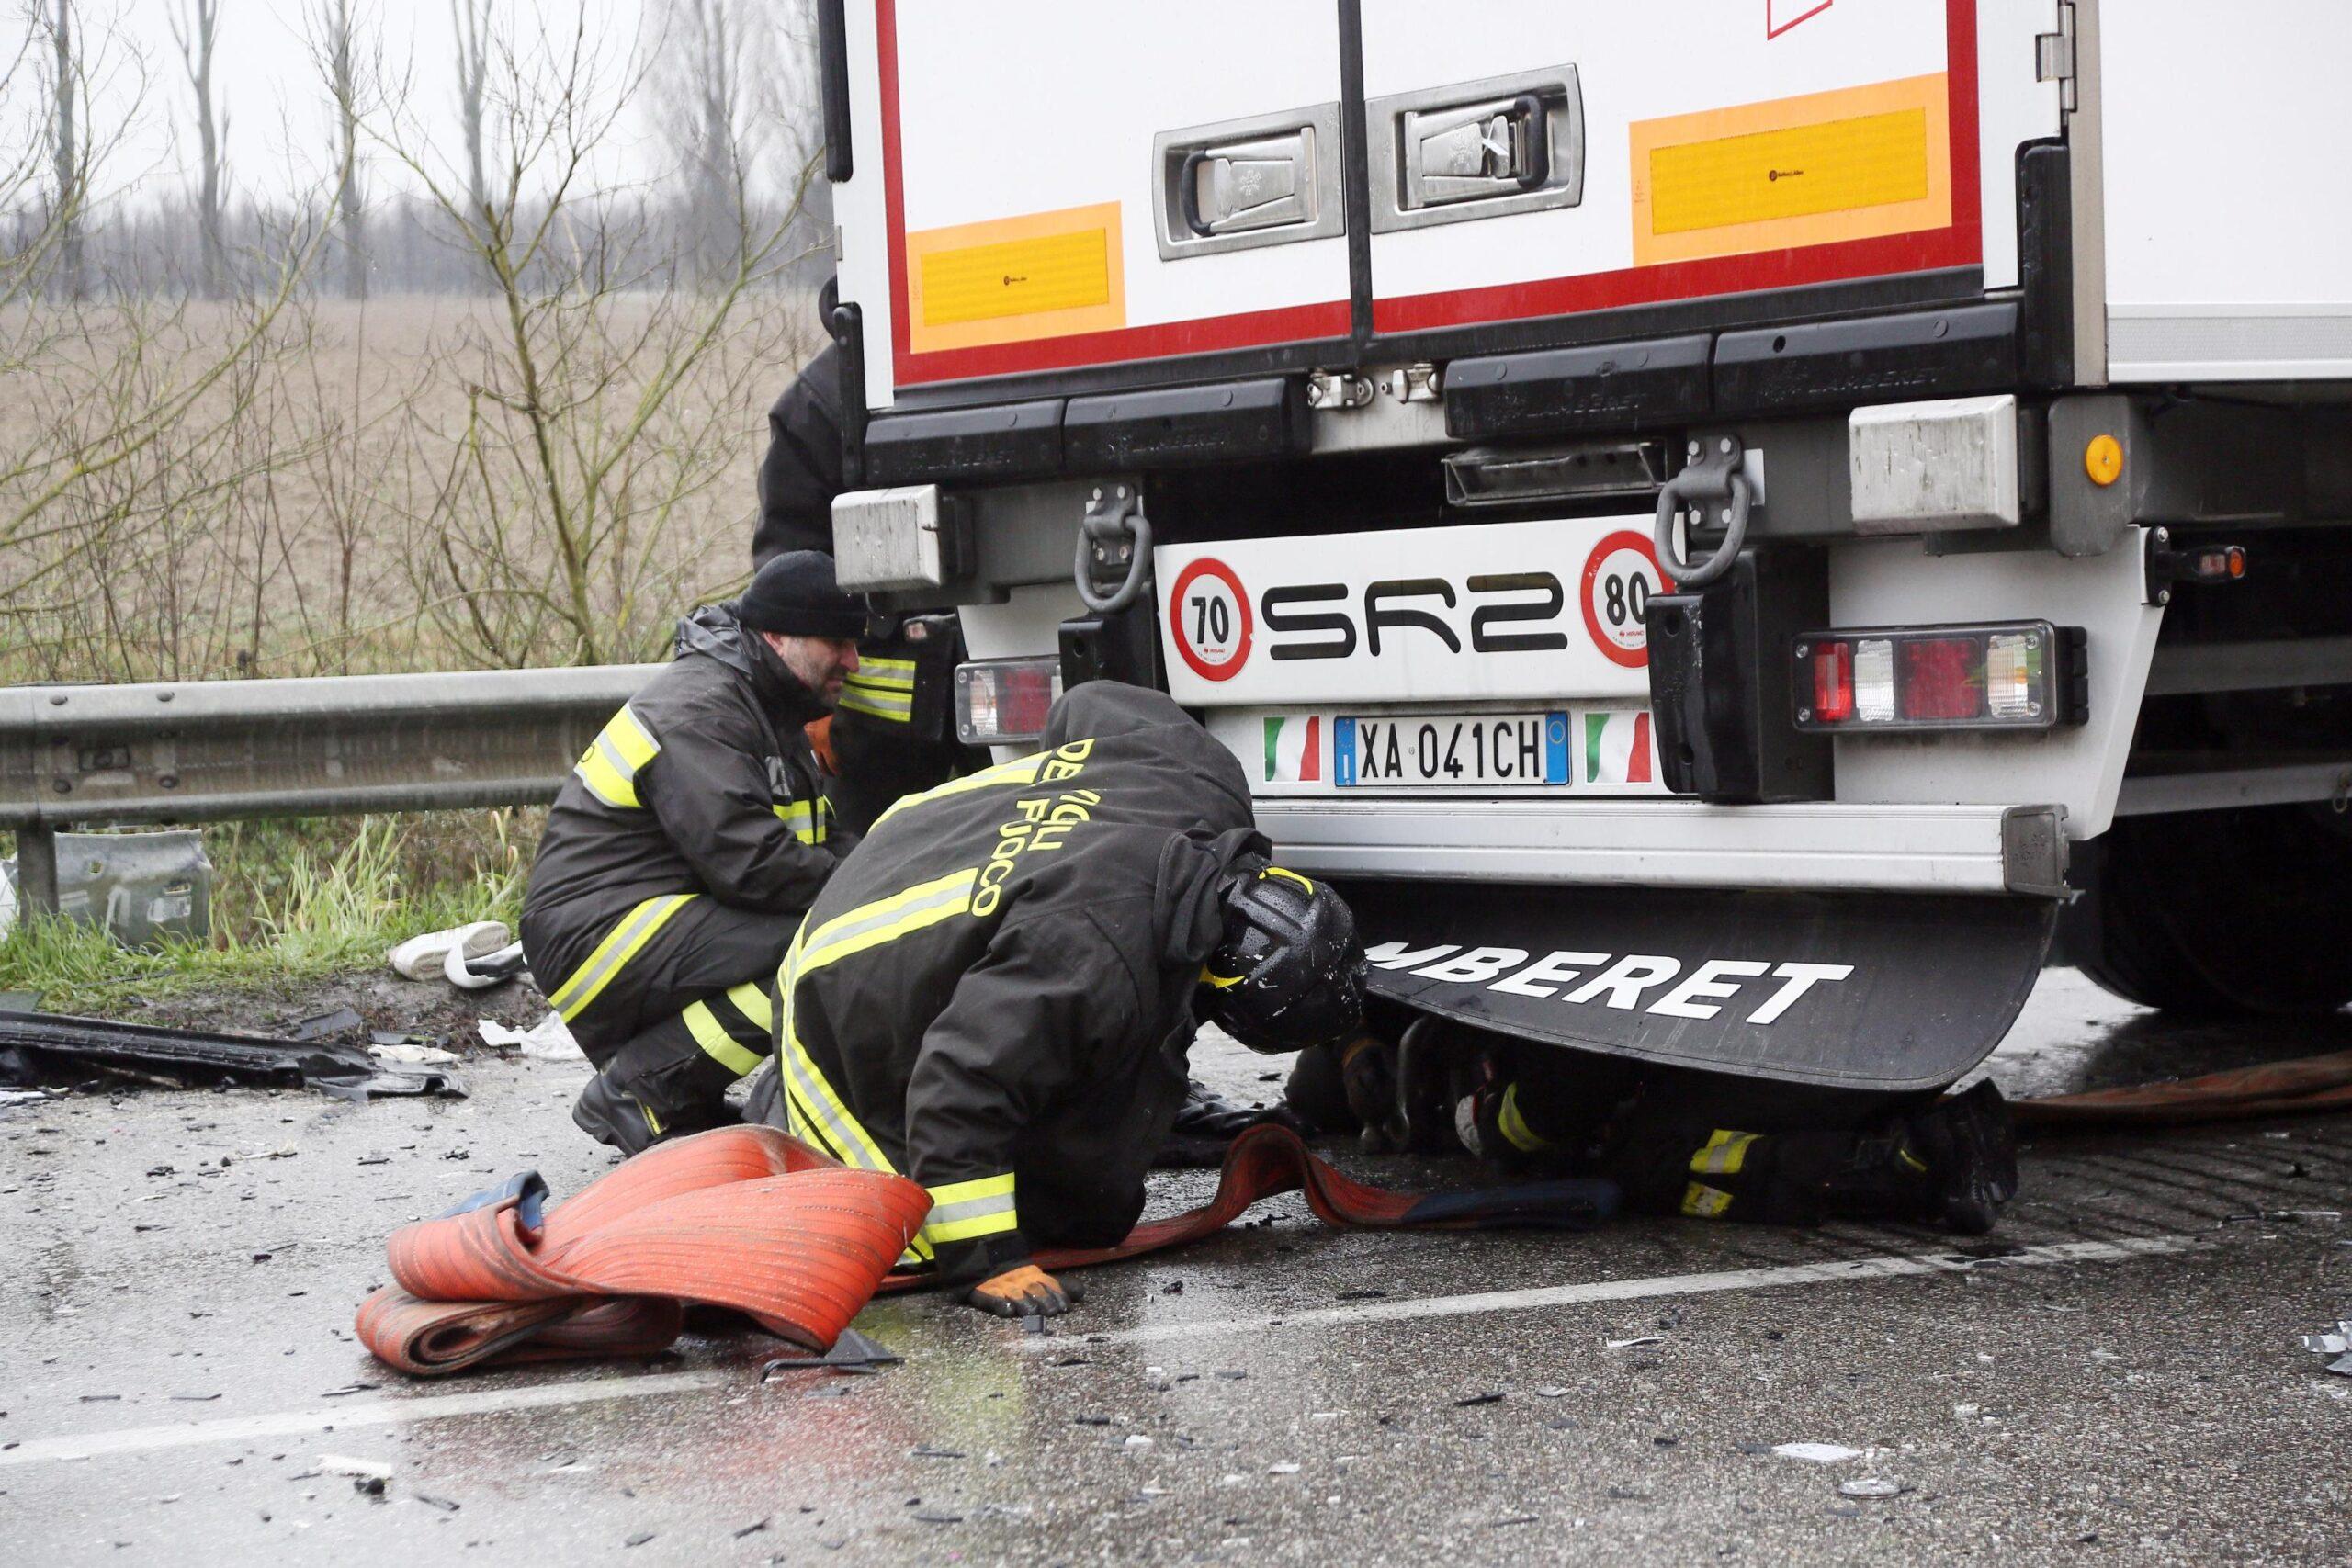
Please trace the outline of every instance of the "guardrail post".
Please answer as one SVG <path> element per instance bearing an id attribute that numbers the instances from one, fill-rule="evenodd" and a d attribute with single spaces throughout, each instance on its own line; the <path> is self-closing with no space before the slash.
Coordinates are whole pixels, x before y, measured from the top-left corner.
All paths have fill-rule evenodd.
<path id="1" fill-rule="evenodd" d="M 55 916 L 59 910 L 57 847 L 55 830 L 44 828 L 28 828 L 17 830 L 17 886 L 20 913 Z"/>

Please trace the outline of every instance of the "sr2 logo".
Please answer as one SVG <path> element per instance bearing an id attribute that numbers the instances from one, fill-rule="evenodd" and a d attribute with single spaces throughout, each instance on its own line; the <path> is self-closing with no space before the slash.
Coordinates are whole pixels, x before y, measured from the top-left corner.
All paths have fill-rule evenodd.
<path id="1" fill-rule="evenodd" d="M 1350 658 L 1361 645 L 1374 659 L 1409 636 L 1431 638 L 1452 652 L 1488 653 L 1559 651 L 1570 645 L 1566 632 L 1550 627 L 1566 622 L 1566 594 L 1561 581 L 1548 570 L 1469 576 L 1459 592 L 1453 582 L 1436 577 L 1379 581 L 1364 586 L 1359 605 L 1350 606 L 1351 588 L 1339 581 L 1288 585 L 1265 590 L 1260 600 L 1261 615 L 1270 636 L 1269 657 L 1277 661 Z"/>

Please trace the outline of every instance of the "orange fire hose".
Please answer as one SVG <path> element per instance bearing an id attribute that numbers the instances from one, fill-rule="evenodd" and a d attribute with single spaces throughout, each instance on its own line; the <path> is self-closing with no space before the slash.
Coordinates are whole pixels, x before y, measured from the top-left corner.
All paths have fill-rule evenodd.
<path id="1" fill-rule="evenodd" d="M 2011 1102 L 2012 1112 L 2019 1123 L 2041 1126 L 2086 1126 L 2101 1124 L 2179 1124 L 2309 1112 L 2352 1106 L 2352 1051 L 2221 1071 L 2191 1078 Z"/>
<path id="2" fill-rule="evenodd" d="M 381 1361 L 414 1375 L 440 1375 L 493 1363 L 654 1353 L 676 1337 L 687 1303 L 735 1308 L 788 1341 L 824 1352 L 875 1293 L 930 1287 L 930 1274 L 890 1272 L 931 1206 L 926 1190 L 906 1179 L 843 1168 L 776 1129 L 746 1124 L 656 1145 L 550 1211 L 536 1171 L 516 1178 L 446 1215 L 402 1227 L 387 1245 L 394 1284 L 373 1292 L 357 1312 L 358 1337 Z M 1040 1252 L 1038 1263 L 1054 1270 L 1112 1261 L 1203 1238 L 1266 1196 L 1303 1189 L 1314 1214 L 1335 1228 L 1453 1228 L 1510 1224 L 1587 1229 L 1614 1212 L 1616 1191 L 1610 1182 L 1566 1179 L 1455 1194 L 1413 1195 L 1352 1182 L 1313 1156 L 1288 1128 L 1262 1123 L 1233 1141 L 1211 1201 L 1186 1213 L 1140 1224 L 1115 1247 Z"/>

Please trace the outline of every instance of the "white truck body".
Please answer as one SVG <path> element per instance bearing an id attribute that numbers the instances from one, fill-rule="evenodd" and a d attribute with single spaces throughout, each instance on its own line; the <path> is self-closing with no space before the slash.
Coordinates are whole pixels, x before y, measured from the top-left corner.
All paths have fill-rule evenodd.
<path id="1" fill-rule="evenodd" d="M 1277 848 L 1306 871 L 1377 883 L 1987 898 L 2038 908 L 2037 963 L 2069 854 L 2133 814 L 2242 808 L 2352 795 L 2352 731 L 2222 709 L 2352 680 L 2352 635 L 2335 636 L 2331 523 L 2352 518 L 2352 101 L 2334 82 L 2352 52 L 2352 9 L 2330 0 L 1198 0 L 1178 7 L 1033 0 L 831 0 L 829 45 L 841 307 L 831 323 L 862 383 L 854 466 L 873 496 L 910 494 L 970 534 L 960 571 L 915 581 L 843 556 L 843 581 L 959 610 L 974 659 L 1046 658 L 1102 631 L 1072 581 L 1072 539 L 1149 550 L 1144 665 L 1242 761 Z M 1836 732 L 1781 790 L 1697 785 L 1722 708 L 1763 699 L 1766 761 L 1815 717 L 1782 667 L 1811 629 L 2002 625 L 2075 638 L 2081 712 L 2032 731 Z M 1800 589 L 1750 589 L 1747 671 L 1654 666 L 1655 600 L 1698 605 L 1666 563 L 1703 558 L 1729 509 L 1655 534 L 1658 496 L 1720 442 L 1755 510 L 1744 559 Z M 2194 582 L 2187 625 L 2165 636 L 2185 547 L 2233 527 L 2261 530 L 2245 588 Z M 1470 1018 L 1488 1004 L 1440 996 L 1476 943 L 1436 942 L 1415 1003 Z M 1152 532 L 1079 525 L 1133 494 Z M 1672 1058 L 1655 1038 L 1576 1037 Z"/>

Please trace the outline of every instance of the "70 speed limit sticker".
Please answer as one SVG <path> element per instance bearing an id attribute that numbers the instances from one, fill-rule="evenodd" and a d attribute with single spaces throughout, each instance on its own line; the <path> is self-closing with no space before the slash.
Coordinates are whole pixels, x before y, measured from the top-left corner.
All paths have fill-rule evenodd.
<path id="1" fill-rule="evenodd" d="M 1651 538 L 1634 530 L 1622 530 L 1604 536 L 1591 549 L 1582 573 L 1580 601 L 1588 634 L 1597 650 L 1615 664 L 1634 669 L 1646 665 L 1647 656 L 1644 612 L 1651 594 L 1675 589 L 1657 560 Z"/>
<path id="2" fill-rule="evenodd" d="M 1175 649 L 1191 670 L 1204 681 L 1225 682 L 1240 672 L 1249 657 L 1254 630 L 1248 592 L 1232 568 L 1213 558 L 1204 557 L 1185 568 L 1176 580 L 1168 606 Z"/>

